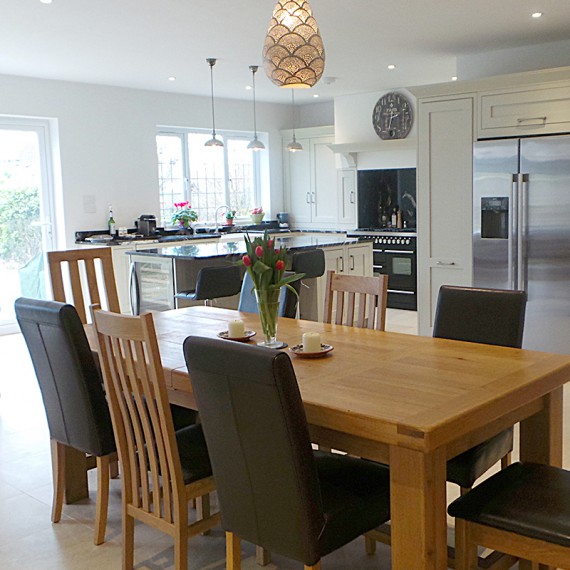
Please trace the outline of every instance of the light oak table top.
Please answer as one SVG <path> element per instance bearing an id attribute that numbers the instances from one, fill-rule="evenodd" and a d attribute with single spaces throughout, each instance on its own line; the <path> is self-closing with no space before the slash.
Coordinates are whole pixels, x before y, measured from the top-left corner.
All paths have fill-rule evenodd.
<path id="1" fill-rule="evenodd" d="M 322 359 L 308 359 L 291 355 L 314 441 L 367 458 L 391 464 L 392 553 L 394 570 L 439 569 L 447 568 L 445 478 L 447 460 L 515 423 L 521 422 L 521 459 L 562 465 L 562 386 L 570 377 L 570 356 L 384 332 L 284 318 L 279 320 L 277 338 L 291 345 L 300 344 L 303 332 L 319 332 L 323 342 L 334 346 L 334 350 Z M 182 351 L 182 343 L 189 334 L 215 338 L 219 332 L 227 330 L 227 322 L 235 317 L 244 320 L 245 328 L 258 332 L 253 341 L 262 339 L 258 315 L 208 307 L 192 307 L 154 314 L 159 345 L 172 400 L 191 407 L 195 405 Z"/>

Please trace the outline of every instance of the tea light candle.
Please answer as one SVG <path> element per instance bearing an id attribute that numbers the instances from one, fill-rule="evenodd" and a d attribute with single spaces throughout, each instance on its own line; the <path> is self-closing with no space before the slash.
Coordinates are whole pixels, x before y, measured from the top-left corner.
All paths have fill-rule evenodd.
<path id="1" fill-rule="evenodd" d="M 244 321 L 237 319 L 228 321 L 228 338 L 243 338 L 245 335 Z"/>
<path id="2" fill-rule="evenodd" d="M 320 333 L 310 332 L 308 333 L 304 333 L 302 337 L 303 351 L 306 352 L 320 352 L 321 348 L 321 342 Z"/>

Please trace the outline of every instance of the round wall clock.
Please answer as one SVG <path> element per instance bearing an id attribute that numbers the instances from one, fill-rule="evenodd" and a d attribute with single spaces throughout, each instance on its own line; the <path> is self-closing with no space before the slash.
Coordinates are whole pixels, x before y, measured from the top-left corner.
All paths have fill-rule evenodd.
<path id="1" fill-rule="evenodd" d="M 373 125 L 376 132 L 379 137 L 384 140 L 405 138 L 410 132 L 413 122 L 413 109 L 411 103 L 402 93 L 391 92 L 384 95 L 379 99 L 374 108 L 372 118 Z"/>

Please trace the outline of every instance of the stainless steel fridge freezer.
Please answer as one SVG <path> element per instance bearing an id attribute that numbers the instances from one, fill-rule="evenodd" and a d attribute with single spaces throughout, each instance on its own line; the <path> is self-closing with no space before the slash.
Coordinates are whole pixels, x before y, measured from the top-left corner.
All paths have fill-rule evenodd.
<path id="1" fill-rule="evenodd" d="M 570 354 L 570 135 L 476 142 L 474 149 L 474 169 L 473 272 L 474 286 L 526 290 L 528 295 L 523 348 Z"/>

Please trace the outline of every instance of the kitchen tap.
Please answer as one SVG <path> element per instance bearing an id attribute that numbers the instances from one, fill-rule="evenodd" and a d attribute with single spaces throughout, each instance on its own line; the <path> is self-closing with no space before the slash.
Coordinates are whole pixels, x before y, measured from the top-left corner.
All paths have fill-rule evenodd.
<path id="1" fill-rule="evenodd" d="M 231 211 L 230 207 L 226 205 L 222 205 L 218 207 L 217 207 L 215 211 L 215 233 L 218 233 L 219 226 L 218 221 L 218 215 L 220 211 L 221 210 L 225 209 L 226 212 Z"/>

